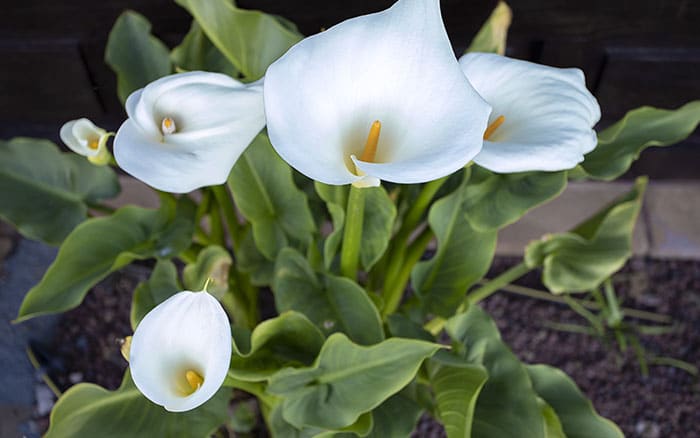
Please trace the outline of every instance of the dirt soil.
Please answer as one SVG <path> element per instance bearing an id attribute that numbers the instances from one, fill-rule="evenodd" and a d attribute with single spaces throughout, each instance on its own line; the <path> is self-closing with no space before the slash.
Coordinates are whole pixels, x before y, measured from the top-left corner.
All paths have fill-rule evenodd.
<path id="1" fill-rule="evenodd" d="M 529 363 L 546 363 L 563 369 L 593 402 L 599 413 L 615 421 L 629 437 L 655 438 L 700 437 L 700 386 L 697 379 L 682 370 L 668 366 L 651 366 L 647 377 L 643 377 L 634 354 L 619 355 L 613 346 L 595 337 L 551 328 L 551 323 L 585 324 L 584 320 L 565 306 L 501 292 L 485 300 L 484 306 L 496 320 L 505 340 L 522 360 Z M 105 280 L 90 293 L 80 307 L 65 314 L 60 323 L 53 341 L 50 345 L 33 344 L 33 347 L 47 367 L 51 377 L 62 390 L 81 381 L 96 383 L 110 389 L 117 388 L 126 365 L 119 352 L 119 339 L 130 334 L 129 313 L 131 294 L 136 285 L 148 276 L 149 266 L 134 266 Z M 679 326 L 678 332 L 659 336 L 641 336 L 642 344 L 649 354 L 657 356 L 670 356 L 696 365 L 700 365 L 700 262 L 635 259 L 616 278 L 615 284 L 625 306 L 670 315 Z M 415 437 L 442 437 L 445 433 L 437 423 L 424 418 L 418 426 Z M 489 275 L 494 276 L 518 260 L 498 259 Z M 537 272 L 533 272 L 517 283 L 541 289 Z M 48 427 L 48 417 L 37 418 L 42 428 Z"/>

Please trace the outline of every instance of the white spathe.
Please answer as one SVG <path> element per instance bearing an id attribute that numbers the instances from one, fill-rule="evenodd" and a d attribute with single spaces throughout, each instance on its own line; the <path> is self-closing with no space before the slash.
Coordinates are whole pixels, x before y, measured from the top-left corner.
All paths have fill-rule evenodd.
<path id="1" fill-rule="evenodd" d="M 243 84 L 223 74 L 196 71 L 166 76 L 129 95 L 126 104 L 126 111 L 129 117 L 121 126 L 114 141 L 114 153 L 117 163 L 128 173 L 157 189 L 177 193 L 185 193 L 204 186 L 221 184 L 225 182 L 231 169 L 240 155 L 265 125 L 261 82 Z"/>
<path id="2" fill-rule="evenodd" d="M 493 123 L 500 115 L 506 119 L 484 142 L 483 150 L 474 158 L 475 163 L 495 172 L 506 173 L 529 171 L 558 171 L 575 167 L 597 144 L 596 132 L 592 128 L 600 118 L 600 108 L 596 99 L 586 88 L 583 72 L 576 68 L 556 68 L 487 53 L 470 53 L 460 57 L 460 64 L 466 76 L 479 93 L 493 108 L 489 123 Z"/>
<path id="3" fill-rule="evenodd" d="M 206 291 L 199 292 L 181 291 L 154 308 L 141 320 L 132 337 L 129 358 L 131 373 L 135 385 L 148 399 L 172 412 L 188 411 L 201 405 L 213 396 L 221 386 L 228 372 L 232 349 L 232 339 L 230 326 L 226 313 L 218 301 Z M 193 387 L 187 376 L 187 372 L 194 372 L 201 380 L 201 386 Z"/>
<path id="4" fill-rule="evenodd" d="M 490 108 L 467 81 L 457 62 L 442 21 L 439 0 L 400 0 L 387 10 L 347 20 L 325 31 L 301 41 L 268 68 L 265 79 L 264 94 L 268 133 L 272 144 L 281 157 L 300 172 L 313 179 L 328 184 L 339 185 L 353 183 L 358 186 L 378 185 L 381 180 L 402 183 L 416 183 L 434 180 L 460 169 L 479 152 Z M 381 125 L 375 159 L 364 161 L 360 160 L 371 127 L 376 119 Z"/>
<path id="5" fill-rule="evenodd" d="M 106 143 L 110 134 L 105 130 L 96 126 L 93 122 L 86 118 L 81 118 L 67 122 L 60 128 L 60 138 L 72 151 L 86 157 L 95 164 L 102 165 L 107 164 L 109 160 L 109 153 L 106 147 Z"/>

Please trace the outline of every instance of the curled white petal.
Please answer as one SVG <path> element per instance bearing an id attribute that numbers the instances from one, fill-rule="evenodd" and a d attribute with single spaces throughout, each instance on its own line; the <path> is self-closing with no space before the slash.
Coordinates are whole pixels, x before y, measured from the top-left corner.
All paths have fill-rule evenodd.
<path id="1" fill-rule="evenodd" d="M 81 118 L 67 122 L 61 127 L 59 135 L 62 141 L 74 152 L 87 157 L 96 157 L 106 151 L 106 141 L 108 137 L 108 133 L 103 129 L 96 126 L 93 122 L 86 118 Z"/>
<path id="2" fill-rule="evenodd" d="M 264 96 L 268 130 L 271 142 L 282 158 L 308 177 L 329 184 L 346 184 L 373 185 L 381 180 L 403 183 L 424 182 L 447 175 L 462 167 L 479 152 L 490 108 L 470 85 L 459 68 L 443 25 L 438 0 L 401 0 L 385 11 L 348 20 L 300 42 L 269 67 L 265 80 Z M 382 123 L 375 159 L 370 162 L 360 160 L 370 127 L 375 119 Z"/>
<path id="3" fill-rule="evenodd" d="M 164 77 L 131 94 L 125 105 L 129 118 L 121 125 L 114 142 L 114 155 L 119 165 L 127 172 L 157 189 L 178 193 L 188 192 L 203 186 L 220 184 L 226 181 L 227 176 L 240 155 L 265 125 L 261 82 L 245 85 L 225 75 L 205 72 L 189 72 Z"/>
<path id="4" fill-rule="evenodd" d="M 483 149 L 473 160 L 478 164 L 493 171 L 505 173 L 537 170 L 554 171 L 573 168 L 582 161 L 584 155 L 594 149 L 597 143 L 596 133 L 592 128 L 600 118 L 600 109 L 595 97 L 586 89 L 583 71 L 574 68 L 564 69 L 551 67 L 486 53 L 470 53 L 460 58 L 460 64 L 465 74 L 474 87 L 493 108 L 490 123 L 500 116 L 504 116 L 505 120 L 484 143 Z"/>
<path id="5" fill-rule="evenodd" d="M 193 409 L 207 401 L 217 392 L 224 380 L 229 368 L 232 346 L 232 340 L 228 318 L 220 303 L 207 292 L 182 291 L 160 304 L 148 313 L 138 325 L 132 338 L 129 358 L 132 377 L 136 386 L 148 399 L 172 412 L 179 412 Z M 203 380 L 198 388 L 191 388 L 186 376 L 188 370 L 195 373 Z"/>

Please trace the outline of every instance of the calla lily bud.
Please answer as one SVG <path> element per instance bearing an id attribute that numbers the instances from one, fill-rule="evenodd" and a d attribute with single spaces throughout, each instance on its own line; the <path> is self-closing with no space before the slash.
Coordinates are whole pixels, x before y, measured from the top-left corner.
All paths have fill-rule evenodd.
<path id="1" fill-rule="evenodd" d="M 106 146 L 106 142 L 111 134 L 105 130 L 96 126 L 93 122 L 86 118 L 82 118 L 64 123 L 60 130 L 60 139 L 74 152 L 84 156 L 92 163 L 98 165 L 105 165 L 109 163 L 111 156 Z"/>
<path id="2" fill-rule="evenodd" d="M 574 168 L 597 144 L 596 132 L 592 128 L 600 118 L 600 108 L 595 98 L 586 88 L 583 72 L 575 68 L 560 69 L 487 53 L 470 53 L 460 57 L 460 64 L 466 76 L 479 93 L 493 108 L 488 127 L 484 133 L 484 144 L 482 150 L 474 159 L 475 163 L 495 172 L 506 173 L 529 171 L 556 171 Z"/>
<path id="3" fill-rule="evenodd" d="M 232 167 L 240 155 L 265 125 L 261 81 L 245 85 L 223 74 L 196 71 L 166 76 L 131 94 L 126 101 L 126 111 L 129 117 L 118 130 L 114 143 L 114 152 L 117 163 L 128 173 L 157 189 L 177 193 L 185 193 L 204 186 L 221 184 L 225 182 Z"/>
<path id="4" fill-rule="evenodd" d="M 232 338 L 228 318 L 220 303 L 206 291 L 199 292 L 181 291 L 157 306 L 144 317 L 137 327 L 131 340 L 129 359 L 132 377 L 136 386 L 148 399 L 172 412 L 188 411 L 201 405 L 213 396 L 221 386 L 228 372 L 232 348 Z"/>
<path id="5" fill-rule="evenodd" d="M 317 181 L 334 185 L 376 186 L 383 180 L 400 183 L 418 183 L 437 179 L 460 169 L 480 151 L 490 108 L 469 83 L 460 69 L 444 27 L 438 0 L 401 0 L 385 11 L 350 19 L 301 41 L 267 69 L 264 94 L 268 133 L 272 144 L 281 157 L 300 172 Z"/>

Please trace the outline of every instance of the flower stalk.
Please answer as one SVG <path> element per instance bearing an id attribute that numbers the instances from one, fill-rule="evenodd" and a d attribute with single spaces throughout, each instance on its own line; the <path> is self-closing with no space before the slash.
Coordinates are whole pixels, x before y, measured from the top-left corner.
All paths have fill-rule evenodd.
<path id="1" fill-rule="evenodd" d="M 341 274 L 354 280 L 357 275 L 361 243 L 365 204 L 365 190 L 351 185 L 349 193 L 346 210 L 346 218 L 343 237 L 343 243 L 341 253 L 340 266 Z"/>

